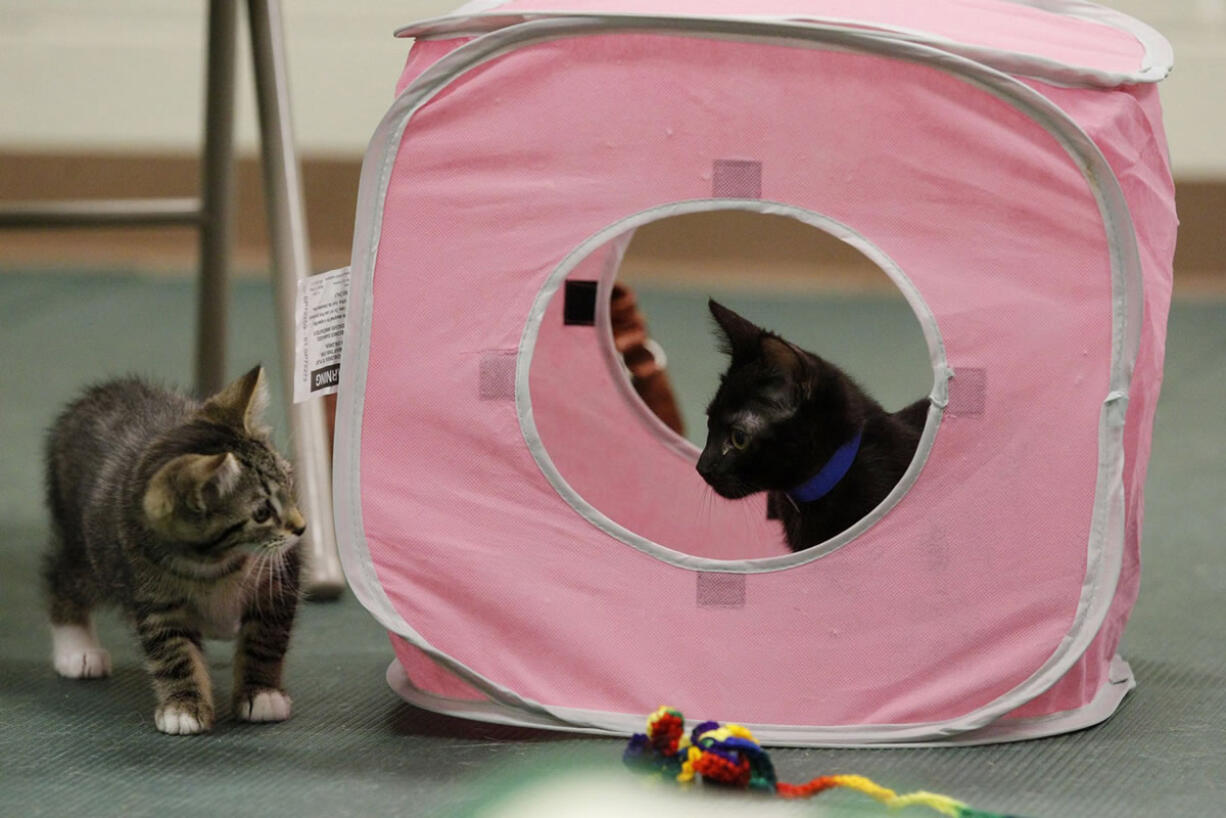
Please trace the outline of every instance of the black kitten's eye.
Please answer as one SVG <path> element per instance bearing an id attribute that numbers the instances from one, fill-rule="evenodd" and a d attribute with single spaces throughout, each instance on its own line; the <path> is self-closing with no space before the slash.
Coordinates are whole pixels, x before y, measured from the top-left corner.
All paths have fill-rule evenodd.
<path id="1" fill-rule="evenodd" d="M 748 435 L 739 429 L 733 429 L 730 434 L 730 441 L 733 447 L 739 450 L 743 450 L 747 447 L 749 440 Z"/>
<path id="2" fill-rule="evenodd" d="M 253 511 L 252 518 L 256 523 L 262 523 L 268 520 L 272 515 L 273 511 L 271 506 L 269 503 L 265 503 Z"/>

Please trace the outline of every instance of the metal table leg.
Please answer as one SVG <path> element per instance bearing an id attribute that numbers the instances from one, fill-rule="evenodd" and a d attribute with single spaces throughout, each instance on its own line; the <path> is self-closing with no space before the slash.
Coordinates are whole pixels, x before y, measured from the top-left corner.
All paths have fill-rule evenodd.
<path id="1" fill-rule="evenodd" d="M 322 400 L 293 404 L 292 397 L 295 298 L 298 281 L 309 274 L 304 207 L 297 160 L 293 144 L 280 0 L 248 0 L 261 138 L 263 171 L 274 271 L 280 346 L 291 425 L 299 497 L 308 525 L 305 537 L 308 557 L 305 589 L 315 598 L 334 598 L 343 591 L 345 583 L 335 544 L 331 496 L 330 454 Z"/>
<path id="2" fill-rule="evenodd" d="M 234 216 L 233 126 L 235 101 L 236 37 L 237 10 L 235 0 L 209 0 L 204 149 L 201 176 L 200 262 L 195 369 L 196 390 L 202 397 L 217 392 L 225 385 L 229 272 Z"/>

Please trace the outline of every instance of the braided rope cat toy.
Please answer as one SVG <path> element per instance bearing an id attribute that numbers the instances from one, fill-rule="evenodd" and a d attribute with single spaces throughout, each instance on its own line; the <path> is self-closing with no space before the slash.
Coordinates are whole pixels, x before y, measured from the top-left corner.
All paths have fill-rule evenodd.
<path id="1" fill-rule="evenodd" d="M 683 786 L 692 784 L 699 776 L 704 783 L 773 794 L 786 799 L 810 798 L 826 790 L 845 788 L 870 796 L 891 809 L 922 806 L 953 818 L 1015 818 L 1011 816 L 977 810 L 951 797 L 924 791 L 900 794 L 859 775 L 839 775 L 821 776 L 804 784 L 796 785 L 778 781 L 770 757 L 747 729 L 737 724 L 721 725 L 713 720 L 698 724 L 687 738 L 684 734 L 684 718 L 679 710 L 662 706 L 647 718 L 647 732 L 633 735 L 623 755 L 623 762 L 632 769 L 672 779 Z"/>

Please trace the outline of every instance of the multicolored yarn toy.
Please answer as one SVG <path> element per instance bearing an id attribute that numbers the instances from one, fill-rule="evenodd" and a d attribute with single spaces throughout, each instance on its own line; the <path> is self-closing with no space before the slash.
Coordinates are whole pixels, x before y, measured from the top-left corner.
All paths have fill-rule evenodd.
<path id="1" fill-rule="evenodd" d="M 647 719 L 647 733 L 633 735 L 623 755 L 623 761 L 629 768 L 673 779 L 681 785 L 691 785 L 698 776 L 706 784 L 763 792 L 790 799 L 808 798 L 835 788 L 851 789 L 870 796 L 890 808 L 922 806 L 954 818 L 1015 818 L 1010 816 L 976 810 L 948 796 L 923 791 L 899 794 L 862 776 L 845 774 L 818 777 L 805 784 L 794 785 L 778 781 L 770 757 L 747 729 L 739 725 L 709 721 L 696 725 L 688 738 L 684 732 L 684 717 L 679 710 L 662 706 Z"/>

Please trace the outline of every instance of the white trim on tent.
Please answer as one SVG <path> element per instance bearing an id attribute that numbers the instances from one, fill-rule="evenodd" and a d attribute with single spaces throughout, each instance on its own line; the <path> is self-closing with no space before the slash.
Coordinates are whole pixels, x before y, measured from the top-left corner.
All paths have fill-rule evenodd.
<path id="1" fill-rule="evenodd" d="M 997 49 L 957 41 L 923 30 L 849 18 L 820 16 L 802 18 L 773 15 L 720 16 L 716 15 L 643 15 L 605 11 L 548 9 L 534 11 L 530 9 L 498 10 L 504 4 L 476 0 L 447 15 L 418 21 L 395 31 L 396 38 L 443 39 L 480 36 L 527 22 L 555 19 L 594 20 L 616 28 L 633 21 L 649 21 L 675 28 L 718 22 L 744 25 L 747 34 L 756 23 L 801 28 L 833 26 L 881 34 L 893 39 L 925 45 L 967 58 L 1012 75 L 1028 77 L 1060 85 L 1112 88 L 1127 84 L 1156 83 L 1168 76 L 1173 67 L 1174 55 L 1169 42 L 1158 31 L 1136 18 L 1087 0 L 1001 0 L 1107 26 L 1130 34 L 1144 47 L 1144 58 L 1134 71 L 1109 71 L 1088 66 L 1069 64 L 1035 54 Z"/>
<path id="2" fill-rule="evenodd" d="M 569 253 L 548 277 L 536 296 L 519 344 L 515 391 L 518 417 L 525 441 L 540 470 L 557 492 L 578 514 L 612 537 L 666 563 L 691 570 L 727 573 L 760 573 L 794 568 L 831 554 L 872 528 L 902 499 L 918 479 L 934 443 L 948 395 L 948 380 L 957 375 L 950 369 L 936 318 L 911 280 L 887 254 L 851 227 L 818 213 L 785 203 L 758 200 L 713 198 L 664 204 L 626 217 L 591 236 Z M 719 210 L 737 210 L 789 217 L 829 234 L 860 251 L 894 281 L 919 320 L 928 348 L 934 377 L 928 416 L 914 457 L 901 479 L 881 503 L 852 527 L 825 542 L 803 550 L 773 557 L 727 560 L 696 556 L 662 546 L 611 520 L 575 490 L 556 467 L 536 428 L 531 401 L 530 374 L 536 340 L 549 303 L 570 272 L 593 252 L 618 237 L 648 223 L 666 217 Z M 609 278 L 606 274 L 597 304 L 607 311 Z M 678 449 L 673 438 L 661 436 L 668 449 Z"/>
<path id="3" fill-rule="evenodd" d="M 1076 709 L 1032 717 L 1000 719 L 980 729 L 926 741 L 873 743 L 873 747 L 930 747 L 975 746 L 1040 738 L 1080 730 L 1097 724 L 1112 716 L 1125 696 L 1137 686 L 1129 664 L 1117 655 L 1112 658 L 1108 674 L 1090 702 Z M 597 735 L 619 734 L 627 736 L 643 730 L 646 714 L 622 714 L 564 708 L 555 709 L 567 721 L 561 726 L 557 722 L 525 718 L 523 713 L 494 702 L 454 699 L 429 693 L 415 686 L 398 660 L 392 660 L 385 674 L 389 687 L 404 700 L 420 708 L 457 717 L 513 726 Z M 810 729 L 801 725 L 743 724 L 762 744 L 781 747 L 846 746 L 862 743 L 855 728 L 844 728 L 843 733 L 831 732 L 818 744 L 805 737 Z M 574 726 L 582 724 L 601 724 L 599 728 Z M 694 714 L 700 720 L 708 714 Z"/>

